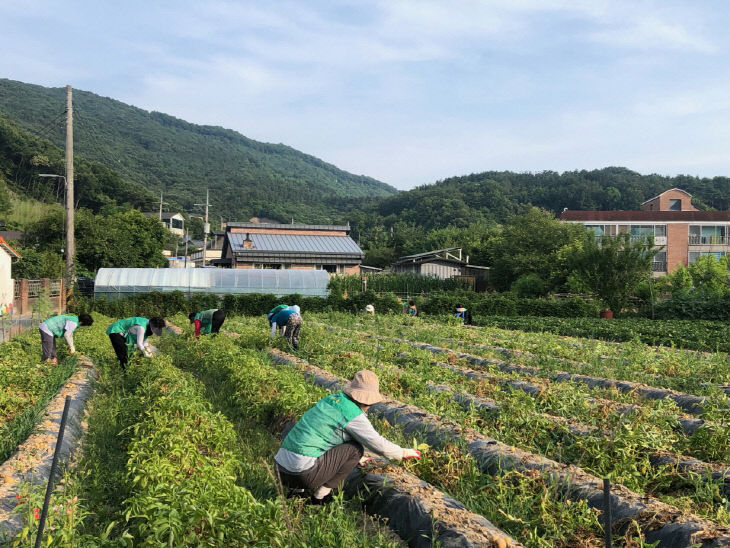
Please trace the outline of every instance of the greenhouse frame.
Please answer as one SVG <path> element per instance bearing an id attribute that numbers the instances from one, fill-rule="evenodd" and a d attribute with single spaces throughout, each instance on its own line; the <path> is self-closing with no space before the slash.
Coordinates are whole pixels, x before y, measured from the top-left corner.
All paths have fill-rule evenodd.
<path id="1" fill-rule="evenodd" d="M 195 293 L 210 293 L 218 295 L 251 293 L 272 294 L 279 296 L 298 294 L 305 296 L 316 296 L 324 298 L 328 296 L 329 274 L 323 270 L 230 269 L 210 268 L 100 268 L 95 279 L 94 298 L 103 297 L 112 300 L 140 293 L 156 291 L 165 292 L 180 291 L 188 295 Z"/>

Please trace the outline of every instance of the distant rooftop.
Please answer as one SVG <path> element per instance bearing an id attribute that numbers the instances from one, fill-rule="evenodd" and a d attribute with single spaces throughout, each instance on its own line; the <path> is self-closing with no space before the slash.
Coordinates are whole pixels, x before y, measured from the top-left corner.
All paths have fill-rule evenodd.
<path id="1" fill-rule="evenodd" d="M 674 221 L 679 222 L 730 222 L 730 211 L 663 211 L 629 210 L 608 211 L 600 210 L 566 210 L 558 218 L 564 221 L 642 221 L 649 222 L 653 221 L 668 222 Z"/>
<path id="2" fill-rule="evenodd" d="M 228 241 L 233 253 L 257 255 L 266 252 L 283 253 L 329 255 L 361 259 L 364 254 L 357 244 L 348 236 L 289 235 L 285 234 L 262 234 L 252 233 L 248 235 L 253 244 L 252 248 L 243 248 L 246 233 L 228 233 Z"/>
<path id="3" fill-rule="evenodd" d="M 300 224 L 268 223 L 244 222 L 228 222 L 225 228 L 257 228 L 272 229 L 305 230 L 339 231 L 350 232 L 350 225 L 318 225 Z"/>

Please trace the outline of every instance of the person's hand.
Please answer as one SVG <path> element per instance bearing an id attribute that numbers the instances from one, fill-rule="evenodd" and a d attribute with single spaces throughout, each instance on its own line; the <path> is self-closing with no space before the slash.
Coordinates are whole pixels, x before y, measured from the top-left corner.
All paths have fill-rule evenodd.
<path id="1" fill-rule="evenodd" d="M 74 347 L 70 347 L 69 351 L 70 355 L 72 355 L 76 353 L 76 351 Z"/>
<path id="2" fill-rule="evenodd" d="M 358 465 L 362 467 L 363 467 L 373 460 L 373 458 L 368 456 L 364 456 L 359 460 Z"/>
<path id="3" fill-rule="evenodd" d="M 407 448 L 403 450 L 403 459 L 415 458 L 416 459 L 421 459 L 421 453 L 419 450 Z"/>

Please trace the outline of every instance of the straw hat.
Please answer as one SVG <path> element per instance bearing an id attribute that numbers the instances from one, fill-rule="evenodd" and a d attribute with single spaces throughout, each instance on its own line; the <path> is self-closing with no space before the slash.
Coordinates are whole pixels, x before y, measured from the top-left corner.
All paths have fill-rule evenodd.
<path id="1" fill-rule="evenodd" d="M 354 376 L 352 380 L 342 391 L 357 402 L 365 405 L 369 405 L 377 403 L 383 400 L 382 396 L 379 392 L 379 381 L 376 374 L 369 370 L 360 370 Z"/>

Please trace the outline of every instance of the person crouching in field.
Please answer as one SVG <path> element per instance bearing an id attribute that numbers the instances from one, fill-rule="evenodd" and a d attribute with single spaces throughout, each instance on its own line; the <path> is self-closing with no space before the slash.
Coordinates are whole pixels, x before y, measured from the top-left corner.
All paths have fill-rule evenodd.
<path id="1" fill-rule="evenodd" d="M 285 336 L 294 350 L 298 350 L 299 338 L 299 334 L 302 322 L 300 314 L 300 307 L 296 305 L 291 306 L 283 305 L 279 305 L 267 313 L 267 318 L 271 325 L 270 342 L 274 338 L 277 328 L 280 330 L 280 336 Z"/>
<path id="2" fill-rule="evenodd" d="M 146 339 L 152 334 L 160 336 L 165 325 L 165 320 L 161 317 L 153 317 L 149 319 L 142 317 L 132 317 L 119 320 L 110 325 L 106 330 L 121 366 L 122 370 L 125 370 L 128 361 L 129 355 L 133 353 L 135 345 L 145 357 L 151 357 L 152 352 Z"/>
<path id="3" fill-rule="evenodd" d="M 47 319 L 39 325 L 39 329 L 41 340 L 43 360 L 57 365 L 57 355 L 56 338 L 63 336 L 68 345 L 70 354 L 75 354 L 75 348 L 73 338 L 73 332 L 80 326 L 91 326 L 93 323 L 93 318 L 88 314 L 81 314 L 77 316 L 73 315 L 58 315 Z"/>
<path id="4" fill-rule="evenodd" d="M 225 320 L 225 312 L 219 309 L 211 309 L 200 312 L 189 314 L 190 322 L 194 324 L 195 328 L 195 336 L 198 340 L 201 334 L 213 334 L 215 337 L 219 332 L 221 327 Z"/>
<path id="5" fill-rule="evenodd" d="M 313 504 L 324 504 L 332 499 L 331 491 L 339 486 L 358 463 L 364 464 L 368 459 L 363 458 L 364 448 L 393 460 L 422 457 L 419 451 L 398 446 L 377 433 L 365 414 L 369 407 L 383 399 L 379 391 L 379 381 L 376 374 L 368 370 L 361 370 L 355 374 L 352 381 L 340 392 L 328 395 L 321 399 L 300 418 L 284 439 L 281 447 L 274 457 L 275 467 L 283 484 L 294 490 L 301 489 L 313 491 L 309 502 Z"/>

